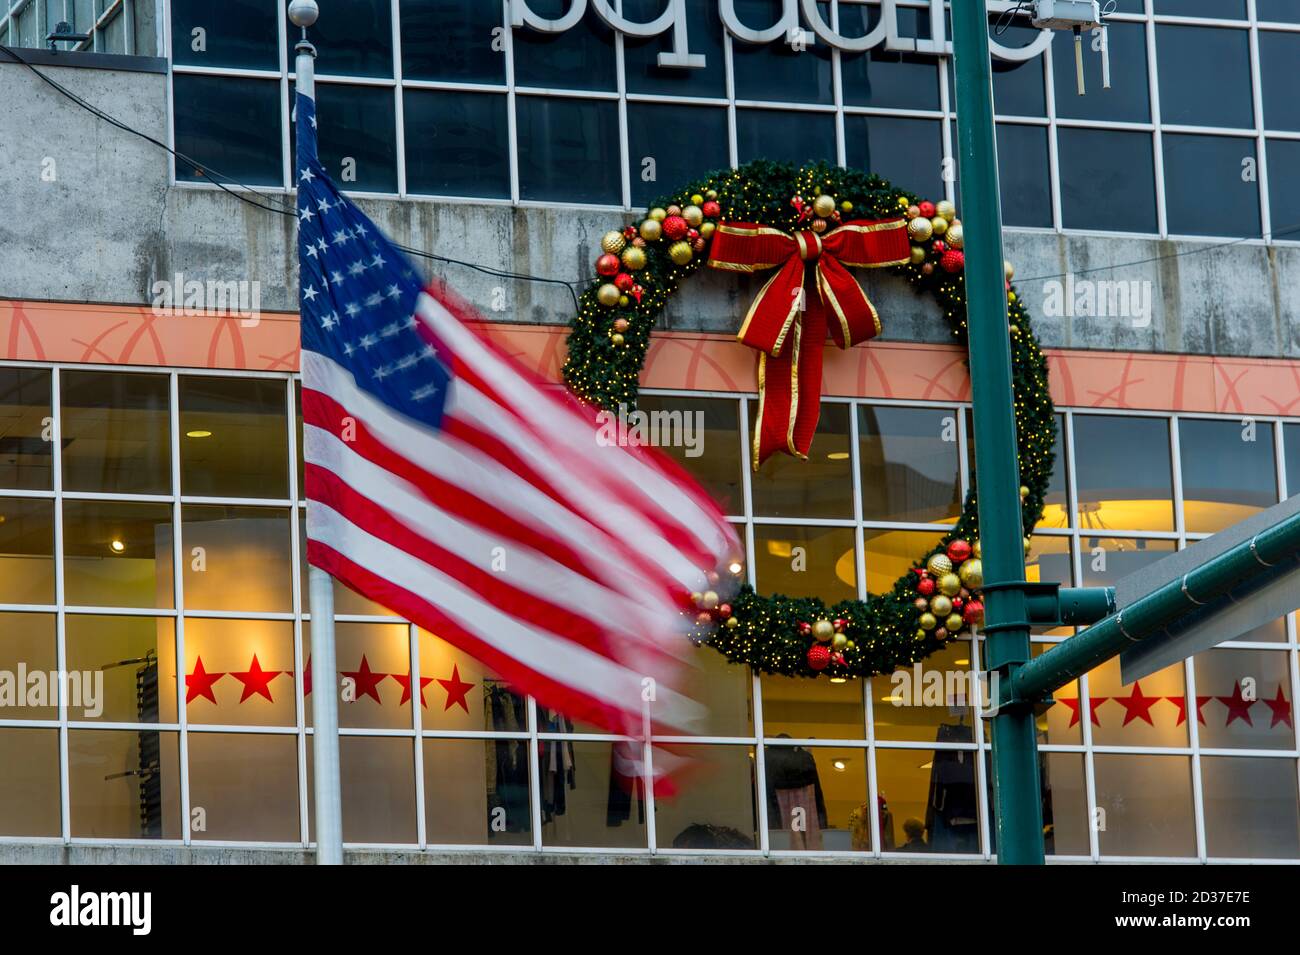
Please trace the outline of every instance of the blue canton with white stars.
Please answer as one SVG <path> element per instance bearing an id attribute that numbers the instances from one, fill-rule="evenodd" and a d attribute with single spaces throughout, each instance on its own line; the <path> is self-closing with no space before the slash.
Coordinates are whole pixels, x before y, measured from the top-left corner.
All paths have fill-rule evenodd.
<path id="1" fill-rule="evenodd" d="M 435 427 L 440 426 L 451 377 L 440 347 L 427 328 L 421 330 L 413 311 L 423 286 L 411 263 L 354 204 L 341 195 L 318 160 L 316 146 L 316 112 L 314 100 L 300 93 L 296 97 L 297 151 L 296 163 L 301 333 L 302 349 L 321 353 L 352 373 L 357 386 L 408 417 Z"/>

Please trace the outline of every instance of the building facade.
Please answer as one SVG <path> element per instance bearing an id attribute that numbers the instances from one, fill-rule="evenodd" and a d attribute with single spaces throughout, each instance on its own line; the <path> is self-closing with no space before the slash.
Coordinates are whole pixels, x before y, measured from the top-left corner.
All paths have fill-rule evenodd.
<path id="1" fill-rule="evenodd" d="M 310 611 L 303 551 L 294 225 L 283 209 L 292 183 L 292 31 L 275 0 L 68 3 L 13 3 L 0 40 L 60 86 L 175 153 L 105 122 L 1 51 L 0 404 L 0 835 L 7 851 L 129 843 L 145 854 L 186 847 L 302 849 L 311 837 Z M 1119 0 L 1108 33 L 1111 87 L 1102 90 L 1098 56 L 1085 47 L 1086 96 L 1077 94 L 1071 42 L 990 17 L 1006 250 L 1049 356 L 1060 438 L 1047 514 L 1032 538 L 1031 577 L 1084 586 L 1104 584 L 1300 491 L 1300 200 L 1287 187 L 1300 161 L 1300 118 L 1293 65 L 1300 50 L 1300 5 L 1293 0 Z M 591 0 L 572 25 L 564 1 L 351 0 L 323 5 L 317 44 L 321 157 L 397 242 L 433 255 L 420 263 L 483 308 L 487 332 L 539 371 L 557 379 L 574 295 L 590 279 L 601 235 L 708 170 L 765 158 L 870 169 L 921 195 L 960 202 L 951 62 L 941 1 Z M 662 741 L 694 757 L 700 771 L 678 797 L 657 800 L 619 782 L 631 746 L 524 700 L 457 649 L 343 589 L 336 593 L 345 841 L 358 849 L 772 856 L 994 858 L 986 725 L 960 694 L 924 697 L 921 672 L 842 683 L 754 674 L 701 647 L 694 689 L 711 710 L 703 735 Z M 666 448 L 720 500 L 746 543 L 745 577 L 761 592 L 843 599 L 884 590 L 957 519 L 973 468 L 967 376 L 936 307 L 889 277 L 862 273 L 885 329 L 880 339 L 843 353 L 828 350 L 821 421 L 812 459 L 745 466 L 756 402 L 752 354 L 733 337 L 758 284 L 730 275 L 699 276 L 668 305 L 645 366 L 643 410 L 681 412 L 681 439 Z M 1300 682 L 1296 618 L 1287 618 L 1128 686 L 1112 662 L 1059 692 L 1039 721 L 1046 848 L 1058 860 L 1298 860 L 1300 856 L 1300 767 L 1293 704 Z M 979 636 L 954 640 L 924 667 L 971 679 L 981 669 Z M 90 35 L 83 51 L 38 49 L 59 19 Z M 1070 634 L 1042 631 L 1037 653 Z"/>

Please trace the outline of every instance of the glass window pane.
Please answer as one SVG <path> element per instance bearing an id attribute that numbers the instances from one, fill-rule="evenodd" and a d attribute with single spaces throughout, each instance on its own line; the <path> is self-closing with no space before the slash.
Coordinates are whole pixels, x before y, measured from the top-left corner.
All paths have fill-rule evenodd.
<path id="1" fill-rule="evenodd" d="M 1300 131 L 1300 97 L 1295 96 L 1295 68 L 1300 59 L 1300 34 L 1271 32 L 1259 33 L 1259 53 L 1264 124 L 1268 129 Z"/>
<path id="2" fill-rule="evenodd" d="M 288 453 L 284 381 L 276 379 L 250 379 L 181 376 L 179 382 L 181 453 L 181 491 L 185 495 L 288 498 Z"/>
<path id="3" fill-rule="evenodd" d="M 1300 23 L 1300 4 L 1295 0 L 1256 0 L 1256 17 L 1260 21 L 1291 23 Z"/>
<path id="4" fill-rule="evenodd" d="M 186 714 L 191 724 L 220 724 L 261 726 L 294 726 L 296 722 L 293 627 L 289 621 L 187 617 L 184 623 Z M 174 651 L 163 654 L 162 672 L 174 672 Z"/>
<path id="5" fill-rule="evenodd" d="M 65 621 L 66 658 L 68 673 L 102 673 L 102 697 L 97 707 L 80 706 L 69 714 L 70 719 L 133 723 L 177 722 L 175 668 L 161 669 L 162 659 L 175 660 L 174 623 L 171 619 L 140 616 L 111 616 L 68 614 Z"/>
<path id="6" fill-rule="evenodd" d="M 913 191 L 918 195 L 938 199 L 944 197 L 942 132 L 939 121 L 876 116 L 845 115 L 846 164 L 850 168 L 875 173 L 904 189 Z"/>
<path id="7" fill-rule="evenodd" d="M 795 50 L 784 37 L 770 43 L 755 45 L 733 39 L 732 52 L 736 98 L 743 100 L 830 104 L 834 101 L 832 60 L 829 45 L 819 42 L 808 42 L 803 50 Z M 742 23 L 756 29 L 768 29 L 780 19 L 783 4 L 777 0 L 736 0 L 735 12 Z M 819 0 L 818 7 L 824 23 L 831 23 L 830 4 Z"/>
<path id="8" fill-rule="evenodd" d="M 951 409 L 929 409 L 882 406 L 860 406 L 858 410 L 859 456 L 861 471 L 862 516 L 866 520 L 894 521 L 916 523 L 951 523 L 959 516 L 961 507 L 956 415 Z"/>
<path id="9" fill-rule="evenodd" d="M 1235 524 L 1278 502 L 1273 427 L 1249 421 L 1180 419 L 1178 423 L 1185 520 L 1188 532 L 1214 532 Z"/>
<path id="10" fill-rule="evenodd" d="M 824 739 L 863 739 L 865 735 L 865 716 L 862 682 L 857 679 L 835 684 L 827 680 L 762 674 L 761 681 L 765 738 Z"/>
<path id="11" fill-rule="evenodd" d="M 891 590 L 895 582 L 912 568 L 917 561 L 939 543 L 941 535 L 934 532 L 890 530 L 867 530 L 863 532 L 864 542 L 867 592 L 871 594 L 887 593 Z"/>
<path id="12" fill-rule="evenodd" d="M 175 150 L 189 159 L 178 157 L 174 162 L 178 181 L 208 181 L 235 182 L 251 186 L 283 186 L 280 86 L 277 80 L 177 74 L 172 77 Z M 201 162 L 209 172 L 195 165 Z"/>
<path id="13" fill-rule="evenodd" d="M 420 629 L 419 634 L 419 663 L 422 700 L 422 726 L 424 730 L 453 731 L 492 731 L 506 733 L 527 732 L 526 698 L 514 692 L 491 668 L 446 642 Z M 384 693 L 396 699 L 397 688 L 390 686 Z M 406 687 L 403 683 L 400 695 L 406 696 Z"/>
<path id="14" fill-rule="evenodd" d="M 400 6 L 402 71 L 405 79 L 452 81 L 470 83 L 504 83 L 506 54 L 501 30 L 509 28 L 504 25 L 501 5 L 494 3 L 466 3 L 462 0 L 401 0 Z"/>
<path id="15" fill-rule="evenodd" d="M 0 775 L 0 834 L 10 837 L 58 837 L 61 831 L 59 730 L 0 727 L 0 764 L 6 768 Z"/>
<path id="16" fill-rule="evenodd" d="M 1045 80 L 1046 60 L 1041 54 L 1024 61 L 1010 61 L 992 58 L 992 67 L 995 111 L 1000 116 L 1046 116 Z M 996 39 L 1004 47 L 1021 48 L 1036 42 L 1042 31 L 1026 26 L 1010 25 Z M 948 63 L 951 70 L 952 59 Z"/>
<path id="17" fill-rule="evenodd" d="M 1201 769 L 1207 850 L 1209 856 L 1224 858 L 1261 858 L 1290 859 L 1300 855 L 1300 823 L 1298 812 L 1296 765 L 1293 759 L 1202 756 Z"/>
<path id="18" fill-rule="evenodd" d="M 1039 716 L 1036 721 L 1039 744 L 1055 744 L 1078 745 L 1082 743 L 1082 725 L 1083 713 L 1078 680 L 1074 680 L 1053 692 L 1052 702 L 1044 714 Z M 1031 646 L 1031 657 L 1037 657 L 1046 652 L 1050 652 L 1053 645 L 1034 642 Z M 1073 636 L 1073 630 L 1063 636 Z"/>
<path id="19" fill-rule="evenodd" d="M 1216 648 L 1193 656 L 1198 709 L 1200 745 L 1204 748 L 1295 749 L 1294 715 L 1288 656 L 1285 650 L 1260 650 Z"/>
<path id="20" fill-rule="evenodd" d="M 125 493 L 171 493 L 169 397 L 169 384 L 166 376 L 108 372 L 66 371 L 61 374 L 61 429 L 64 490 L 74 491 L 99 491 Z"/>
<path id="21" fill-rule="evenodd" d="M 1027 581 L 1036 582 L 1055 582 L 1067 587 L 1072 586 L 1073 570 L 1069 537 L 1043 534 L 1034 534 L 1031 538 L 1031 548 L 1026 560 Z"/>
<path id="22" fill-rule="evenodd" d="M 310 39 L 319 49 L 329 53 L 317 59 L 317 71 L 322 74 L 391 77 L 393 68 L 391 12 L 391 0 L 332 0 L 325 15 L 311 29 Z M 302 32 L 288 22 L 286 15 L 286 40 L 291 69 L 294 57 L 293 48 Z"/>
<path id="23" fill-rule="evenodd" d="M 1300 424 L 1286 424 L 1284 430 L 1285 466 L 1287 478 L 1287 498 L 1300 493 Z"/>
<path id="24" fill-rule="evenodd" d="M 1114 657 L 1088 674 L 1090 713 L 1093 741 L 1096 745 L 1182 747 L 1188 745 L 1187 713 L 1183 665 L 1179 662 L 1131 684 L 1122 684 L 1119 659 Z"/>
<path id="25" fill-rule="evenodd" d="M 397 617 L 398 615 L 379 604 L 364 597 L 336 579 L 333 586 L 334 610 L 337 615 L 359 615 L 389 617 Z M 307 558 L 306 523 L 302 509 L 299 513 L 299 584 L 302 604 L 304 612 L 310 612 L 309 567 Z"/>
<path id="26" fill-rule="evenodd" d="M 1067 457 L 1065 416 L 1059 413 L 1055 416 L 1056 430 L 1053 466 L 1045 499 L 1044 513 L 1038 527 L 1067 527 L 1071 524 L 1068 502 L 1067 475 L 1070 469 Z"/>
<path id="27" fill-rule="evenodd" d="M 835 117 L 829 113 L 795 112 L 743 108 L 736 111 L 738 162 L 744 163 L 758 158 L 801 165 L 819 160 L 834 164 L 836 160 Z"/>
<path id="28" fill-rule="evenodd" d="M 1091 415 L 1074 415 L 1074 443 L 1080 527 L 1085 530 L 1109 531 L 1114 529 L 1173 530 L 1172 485 L 1168 423 L 1166 419 Z"/>
<path id="29" fill-rule="evenodd" d="M 614 91 L 617 87 L 614 34 L 592 9 L 588 10 L 581 22 L 563 33 L 547 34 L 524 27 L 512 30 L 515 82 L 517 86 L 547 89 L 566 89 Z M 552 19 L 568 12 L 569 0 L 530 0 L 529 6 L 537 16 Z"/>
<path id="30" fill-rule="evenodd" d="M 613 158 L 620 154 L 617 104 L 605 101 L 563 99 L 551 97 L 519 96 L 516 100 L 518 136 L 518 161 L 521 199 L 532 200 L 621 205 L 622 188 L 618 162 Z"/>
<path id="31" fill-rule="evenodd" d="M 954 727 L 964 727 L 968 732 L 973 724 L 973 707 L 986 699 L 986 691 L 979 681 L 969 640 L 955 640 L 914 666 L 900 668 L 891 674 L 874 677 L 870 681 L 873 700 L 873 724 L 876 739 L 923 742 L 948 741 L 974 742 L 973 735 L 954 740 L 954 734 L 961 735 Z"/>
<path id="32" fill-rule="evenodd" d="M 516 739 L 425 739 L 423 743 L 423 763 L 426 839 L 430 845 L 498 845 L 531 848 L 532 844 L 528 741 Z"/>
<path id="33" fill-rule="evenodd" d="M 1175 551 L 1175 542 L 1168 540 L 1139 540 L 1093 536 L 1085 536 L 1081 539 L 1082 587 L 1114 586 L 1120 579 L 1168 556 Z"/>
<path id="34" fill-rule="evenodd" d="M 718 502 L 725 514 L 740 515 L 744 512 L 741 468 L 743 463 L 739 424 L 739 404 L 734 400 L 672 397 L 643 394 L 638 401 L 637 409 L 649 416 L 649 423 L 659 422 L 660 448 L 688 472 Z M 666 433 L 670 440 L 662 440 Z"/>
<path id="35" fill-rule="evenodd" d="M 1276 240 L 1291 242 L 1300 241 L 1300 190 L 1293 189 L 1291 177 L 1285 174 L 1281 176 L 1270 175 L 1269 197 L 1272 237 Z M 1300 141 L 1269 139 L 1267 143 L 1267 159 L 1270 170 L 1277 169 L 1286 170 L 1300 168 Z"/>
<path id="36" fill-rule="evenodd" d="M 1107 30 L 1111 72 L 1111 88 L 1102 92 L 1101 57 L 1085 48 L 1083 59 L 1087 95 L 1079 96 L 1077 89 L 1073 36 L 1069 30 L 1055 31 L 1052 50 L 1056 113 L 1059 117 L 1072 119 L 1146 122 L 1150 120 L 1148 93 L 1146 27 L 1141 23 L 1112 22 Z M 1108 195 L 1092 182 L 1089 187 L 1093 195 Z M 1165 58 L 1161 56 L 1162 72 Z"/>
<path id="37" fill-rule="evenodd" d="M 346 736 L 340 738 L 340 764 L 343 828 L 343 841 L 350 843 L 391 844 L 412 844 L 417 842 L 414 742 L 412 738 L 372 738 Z M 312 771 L 312 747 L 308 745 L 308 780 Z M 312 788 L 309 784 L 308 789 L 310 807 Z"/>
<path id="38" fill-rule="evenodd" d="M 508 101 L 505 95 L 414 89 L 404 91 L 405 148 L 408 192 L 422 194 L 510 198 L 508 123 Z"/>
<path id="39" fill-rule="evenodd" d="M 721 654 L 710 648 L 702 647 L 689 658 L 692 667 L 684 675 L 683 694 L 707 707 L 707 713 L 693 730 L 697 735 L 721 737 L 745 737 L 753 735 L 753 709 L 751 701 L 752 676 L 748 667 L 731 663 Z"/>
<path id="40" fill-rule="evenodd" d="M 656 796 L 656 844 L 662 848 L 703 849 L 756 849 L 758 845 L 757 808 L 755 798 L 755 755 L 751 746 L 682 745 L 674 748 L 674 754 L 688 760 L 687 773 L 695 773 L 690 785 L 684 785 L 671 796 Z M 817 823 L 815 818 L 810 820 L 810 828 Z"/>
<path id="41" fill-rule="evenodd" d="M 973 748 L 934 750 L 906 749 L 876 749 L 878 798 L 888 804 L 892 818 L 894 852 L 963 854 L 980 852 L 978 796 L 976 777 L 977 752 Z M 882 844 L 889 840 L 882 821 Z"/>
<path id="42" fill-rule="evenodd" d="M 59 718 L 57 681 L 48 679 L 48 674 L 57 674 L 58 664 L 55 630 L 55 619 L 52 614 L 0 613 L 0 699 L 0 712 L 6 720 L 55 720 Z M 85 679 L 86 703 L 92 703 L 97 695 L 92 673 L 83 677 L 79 674 L 77 680 Z M 68 672 L 78 671 L 69 657 Z M 69 704 L 81 702 L 70 693 Z M 28 675 L 26 680 L 19 676 L 21 667 Z M 27 682 L 34 677 L 36 682 Z"/>
<path id="43" fill-rule="evenodd" d="M 205 505 L 185 505 L 182 509 L 183 529 L 185 606 L 189 609 L 287 612 L 292 610 L 291 534 L 288 511 L 283 509 Z"/>
<path id="44" fill-rule="evenodd" d="M 1102 856 L 1131 856 L 1191 857 L 1196 855 L 1190 764 L 1188 757 L 1118 754 L 1094 754 L 1098 838 Z"/>
<path id="45" fill-rule="evenodd" d="M 1161 24 L 1156 29 L 1161 118 L 1163 124 L 1189 124 L 1235 128 L 1250 128 L 1254 126 L 1250 74 L 1249 36 L 1248 31 Z M 1112 42 L 1112 63 L 1116 62 Z M 1215 64 L 1213 69 L 1204 68 L 1209 63 Z"/>
<path id="46" fill-rule="evenodd" d="M 276 48 L 278 34 L 276 4 L 267 0 L 226 0 L 219 8 L 203 0 L 172 0 L 172 56 L 175 63 L 208 67 L 232 67 L 250 69 L 278 70 L 279 64 Z"/>
<path id="47" fill-rule="evenodd" d="M 664 194 L 665 189 L 673 189 L 710 171 L 730 167 L 727 116 L 725 108 L 684 106 L 673 104 L 631 102 L 627 104 L 629 177 L 633 206 L 647 205 Z"/>
<path id="48" fill-rule="evenodd" d="M 1070 229 L 1079 229 L 1153 233 L 1157 230 L 1152 139 L 1149 133 L 1093 129 L 1057 128 L 1063 227 Z M 1107 195 L 1108 202 L 1097 202 L 1097 195 Z"/>
<path id="49" fill-rule="evenodd" d="M 386 87 L 358 86 L 322 83 L 317 86 L 319 159 L 339 187 L 345 190 L 390 193 L 397 193 L 396 162 L 397 147 L 393 89 Z M 296 156 L 296 126 L 291 126 L 291 146 Z"/>
<path id="50" fill-rule="evenodd" d="M 765 748 L 765 767 L 767 786 L 769 845 L 773 851 L 872 851 L 873 827 L 867 775 L 868 752 L 865 748 L 795 747 L 768 744 Z M 882 831 L 892 836 L 890 810 L 887 804 L 880 807 Z M 893 851 L 892 840 L 885 845 L 885 851 Z"/>
<path id="51" fill-rule="evenodd" d="M 1053 753 L 1039 753 L 1039 766 L 1042 797 L 1043 841 L 1045 855 L 1088 856 L 1090 852 L 1087 822 L 1088 818 L 1083 754 Z M 992 777 L 990 754 L 986 750 L 984 763 L 987 799 L 991 815 L 996 813 L 996 800 Z M 997 826 L 991 818 L 989 832 L 991 851 L 997 853 Z"/>
<path id="52" fill-rule="evenodd" d="M 192 732 L 188 735 L 189 786 L 191 811 L 202 809 L 202 828 L 193 828 L 193 839 L 222 841 L 299 842 L 300 834 L 297 739 L 287 735 Z"/>
<path id="53" fill-rule="evenodd" d="M 52 458 L 51 379 L 49 370 L 12 367 L 0 368 L 0 488 L 46 491 L 52 487 L 51 462 Z"/>
<path id="54" fill-rule="evenodd" d="M 602 848 L 644 848 L 648 845 L 645 821 L 645 802 L 634 773 L 633 762 L 643 759 L 641 744 L 558 740 L 544 740 L 539 743 L 539 765 L 541 769 L 541 804 L 543 841 L 545 845 Z"/>
<path id="55" fill-rule="evenodd" d="M 172 531 L 171 506 L 166 504 L 66 500 L 64 504 L 63 531 L 65 599 L 70 605 L 169 608 L 173 606 Z"/>
<path id="56" fill-rule="evenodd" d="M 1048 143 L 1048 127 L 1017 125 L 998 123 L 997 130 L 999 179 L 1004 226 L 1048 227 L 1052 226 L 1052 205 Z"/>
<path id="57" fill-rule="evenodd" d="M 1246 0 L 1154 0 L 1154 13 L 1158 15 L 1211 18 L 1216 19 L 1246 19 Z"/>
<path id="58" fill-rule="evenodd" d="M 846 527 L 779 525 L 756 525 L 754 531 L 756 586 L 760 593 L 776 593 L 794 597 L 815 596 L 829 604 L 857 597 L 853 528 Z"/>
<path id="59" fill-rule="evenodd" d="M 340 684 L 338 707 L 340 727 L 348 728 L 412 729 L 413 725 L 409 639 L 409 628 L 406 624 L 386 625 L 351 622 L 335 622 L 336 666 Z M 311 622 L 303 621 L 302 641 L 306 672 L 310 673 Z M 432 694 L 428 687 L 433 679 L 420 677 L 420 699 L 426 709 Z M 313 726 L 311 699 L 304 701 L 306 726 Z M 305 697 L 316 691 L 316 683 L 308 676 L 304 685 Z"/>
<path id="60" fill-rule="evenodd" d="M 880 46 L 863 54 L 841 54 L 844 100 L 847 105 L 937 110 L 940 106 L 937 65 L 934 56 L 891 52 Z M 880 8 L 876 5 L 851 5 L 840 3 L 839 8 L 839 33 L 847 38 L 865 36 L 880 21 Z M 928 12 L 900 7 L 896 11 L 899 33 L 903 36 L 929 39 L 931 35 Z"/>
<path id="61" fill-rule="evenodd" d="M 1258 186 L 1254 178 L 1243 176 L 1243 169 L 1256 161 L 1255 139 L 1166 134 L 1162 138 L 1163 146 L 1168 230 L 1175 234 L 1244 236 L 1259 236 L 1261 232 Z M 1208 191 L 1205 187 L 1207 180 L 1216 183 L 1216 188 Z"/>
<path id="62" fill-rule="evenodd" d="M 179 734 L 175 732 L 74 730 L 68 731 L 69 791 L 71 835 L 76 838 L 121 839 L 181 839 L 181 821 Z"/>
<path id="63" fill-rule="evenodd" d="M 55 599 L 54 574 L 54 521 L 53 502 L 46 500 L 27 500 L 16 498 L 0 498 L 0 603 L 53 604 Z M 65 549 L 69 546 L 65 527 Z"/>
<path id="64" fill-rule="evenodd" d="M 766 461 L 760 470 L 752 474 L 752 489 L 754 513 L 759 516 L 788 517 L 847 518 L 853 517 L 852 468 L 849 434 L 849 405 L 840 403 L 823 403 L 813 443 L 807 461 L 789 455 L 775 454 Z M 750 434 L 754 435 L 757 401 L 750 401 Z"/>
<path id="65" fill-rule="evenodd" d="M 686 4 L 686 22 L 690 53 L 705 56 L 707 65 L 701 69 L 658 66 L 658 54 L 674 49 L 672 28 L 660 36 L 643 40 L 626 35 L 623 40 L 627 90 L 631 93 L 726 97 L 725 60 L 722 25 L 715 4 Z M 622 0 L 622 15 L 632 22 L 650 22 L 666 8 L 662 0 Z"/>

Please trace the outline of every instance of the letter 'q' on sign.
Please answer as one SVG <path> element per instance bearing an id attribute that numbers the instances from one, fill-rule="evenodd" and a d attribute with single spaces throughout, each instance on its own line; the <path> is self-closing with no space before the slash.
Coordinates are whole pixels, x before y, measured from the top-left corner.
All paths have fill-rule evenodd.
<path id="1" fill-rule="evenodd" d="M 692 0 L 716 3 L 720 20 L 730 35 L 738 41 L 756 45 L 784 42 L 787 37 L 803 34 L 805 28 L 812 33 L 812 42 L 820 42 L 844 53 L 859 53 L 881 46 L 891 51 L 950 56 L 953 48 L 946 34 L 943 0 L 928 0 L 930 36 L 925 38 L 903 36 L 899 34 L 898 0 L 880 0 L 881 17 L 876 25 L 863 36 L 843 37 L 826 22 L 818 8 L 818 0 L 782 0 L 780 17 L 766 28 L 754 28 L 742 23 L 735 10 L 736 0 Z M 687 0 L 668 0 L 664 11 L 653 20 L 641 23 L 631 21 L 615 11 L 614 0 L 569 0 L 568 10 L 552 20 L 534 13 L 527 0 L 510 0 L 511 26 L 551 34 L 562 34 L 580 22 L 590 7 L 613 30 L 629 37 L 644 39 L 672 32 L 672 49 L 658 53 L 659 66 L 697 69 L 707 67 L 706 55 L 690 52 L 686 7 Z M 1052 32 L 1045 29 L 1030 43 L 1022 47 L 1006 47 L 990 37 L 990 51 L 995 58 L 1015 62 L 1026 61 L 1042 54 L 1051 42 Z M 1000 14 L 1016 6 L 1015 0 L 988 0 L 989 13 Z"/>

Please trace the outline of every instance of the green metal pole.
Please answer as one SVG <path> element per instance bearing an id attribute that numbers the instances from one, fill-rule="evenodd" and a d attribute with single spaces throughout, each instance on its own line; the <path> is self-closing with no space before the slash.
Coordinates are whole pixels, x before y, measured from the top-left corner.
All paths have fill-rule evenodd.
<path id="1" fill-rule="evenodd" d="M 965 236 L 965 275 L 975 441 L 980 538 L 986 581 L 985 668 L 996 673 L 1000 681 L 1011 681 L 1030 657 L 1029 626 L 1024 589 L 1025 572 L 1019 474 L 995 136 L 986 0 L 952 0 L 960 176 Z M 1013 704 L 1000 707 L 992 720 L 992 756 L 999 862 L 1005 864 L 1044 864 L 1044 852 L 1035 717 L 1029 705 Z"/>

